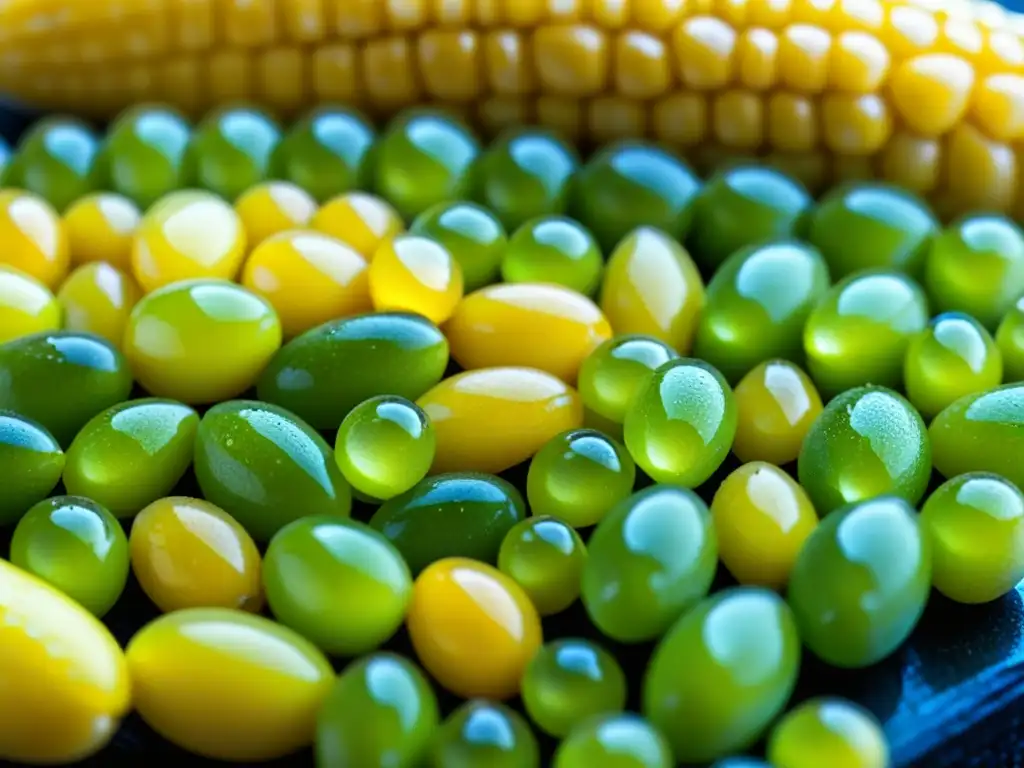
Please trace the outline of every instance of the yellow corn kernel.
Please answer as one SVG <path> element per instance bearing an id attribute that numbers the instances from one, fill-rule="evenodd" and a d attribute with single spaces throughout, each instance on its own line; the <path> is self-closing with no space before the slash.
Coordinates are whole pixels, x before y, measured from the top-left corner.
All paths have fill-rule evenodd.
<path id="1" fill-rule="evenodd" d="M 940 206 L 941 211 L 950 217 L 963 210 L 973 210 L 1008 211 L 1013 201 L 1016 189 L 1018 172 L 1016 158 L 1011 147 L 1006 144 L 988 139 L 976 128 L 965 122 L 955 127 L 946 140 L 943 177 L 948 185 L 945 198 Z"/>
<path id="2" fill-rule="evenodd" d="M 496 96 L 484 99 L 479 104 L 476 117 L 483 130 L 489 134 L 499 133 L 506 125 L 530 125 L 536 122 L 532 101 L 524 98 Z"/>
<path id="3" fill-rule="evenodd" d="M 716 90 L 729 84 L 733 75 L 733 61 L 737 35 L 735 29 L 717 18 L 708 16 L 689 18 L 678 27 L 674 36 L 675 57 L 678 63 L 680 78 L 687 87 L 699 90 Z"/>
<path id="4" fill-rule="evenodd" d="M 584 119 L 584 110 L 580 101 L 562 97 L 547 96 L 537 99 L 537 120 L 540 125 L 558 132 L 570 141 L 575 141 L 580 139 L 583 133 Z"/>
<path id="5" fill-rule="evenodd" d="M 867 94 L 877 91 L 890 70 L 890 60 L 889 53 L 877 38 L 864 32 L 852 31 L 841 33 L 835 38 L 830 56 L 829 71 L 831 86 L 840 91 Z"/>
<path id="6" fill-rule="evenodd" d="M 784 30 L 780 38 L 778 57 L 778 66 L 781 83 L 787 88 L 808 93 L 818 93 L 824 90 L 827 84 L 829 55 L 832 42 L 830 35 L 824 29 L 809 25 L 794 25 Z"/>
<path id="7" fill-rule="evenodd" d="M 939 179 L 941 159 L 940 143 L 937 139 L 921 137 L 905 131 L 899 131 L 893 135 L 880 155 L 879 161 L 881 178 L 915 193 L 925 195 L 931 192 L 937 186 Z"/>
<path id="8" fill-rule="evenodd" d="M 754 28 L 746 31 L 737 41 L 737 62 L 738 80 L 744 87 L 755 90 L 767 90 L 775 86 L 777 79 L 777 66 L 778 38 L 773 32 L 762 28 Z"/>
<path id="9" fill-rule="evenodd" d="M 533 36 L 534 58 L 539 84 L 547 91 L 577 97 L 594 95 L 602 91 L 607 81 L 609 69 L 608 37 L 600 30 L 594 27 L 575 25 L 555 25 L 540 27 Z"/>
<path id="10" fill-rule="evenodd" d="M 312 63 L 312 88 L 317 101 L 329 102 L 333 101 L 359 105 L 364 101 L 358 73 L 359 58 L 356 47 L 348 43 L 321 47 L 314 52 Z"/>
<path id="11" fill-rule="evenodd" d="M 297 113 L 309 99 L 305 88 L 309 81 L 306 75 L 308 59 L 299 48 L 282 47 L 266 49 L 256 58 L 256 90 L 262 102 L 268 106 L 273 113 L 290 115 Z"/>
<path id="12" fill-rule="evenodd" d="M 614 77 L 616 91 L 624 96 L 638 100 L 645 100 L 659 97 L 669 91 L 672 85 L 673 74 L 665 44 L 660 38 L 641 32 L 627 32 L 618 36 L 616 41 Z"/>
<path id="13" fill-rule="evenodd" d="M 369 101 L 378 109 L 393 110 L 405 105 L 417 103 L 421 96 L 419 85 L 415 78 L 416 58 L 408 39 L 404 37 L 390 37 L 367 42 L 362 52 L 362 72 Z"/>
<path id="14" fill-rule="evenodd" d="M 767 117 L 769 142 L 770 146 L 783 152 L 803 152 L 813 149 L 818 145 L 819 129 L 815 105 L 810 98 L 797 94 L 782 92 L 773 95 L 768 102 L 768 113 Z"/>
<path id="15" fill-rule="evenodd" d="M 404 230 L 404 225 L 398 212 L 386 201 L 376 196 L 360 192 L 350 192 L 333 198 L 325 202 L 310 221 L 311 228 L 341 241 L 365 258 L 370 259 L 383 242 L 392 238 Z"/>
<path id="16" fill-rule="evenodd" d="M 485 38 L 483 48 L 484 68 L 489 86 L 495 93 L 505 95 L 518 95 L 530 93 L 534 90 L 534 77 L 533 64 L 524 38 L 520 33 L 509 31 L 500 31 L 488 34 Z"/>
<path id="17" fill-rule="evenodd" d="M 893 73 L 890 86 L 894 106 L 907 125 L 916 132 L 926 136 L 939 136 L 950 130 L 961 120 L 967 109 L 975 77 L 973 68 L 964 59 L 948 54 L 925 54 L 902 63 Z"/>
<path id="18" fill-rule="evenodd" d="M 342 39 L 351 40 L 365 39 L 378 35 L 384 31 L 384 23 L 383 4 L 378 0 L 324 0 L 329 6 L 333 6 L 333 15 L 335 30 Z"/>
<path id="19" fill-rule="evenodd" d="M 996 74 L 988 77 L 978 85 L 974 93 L 970 111 L 971 118 L 975 124 L 993 138 L 1002 141 L 1013 141 L 1024 137 L 1024 76 L 1017 74 Z"/>
<path id="20" fill-rule="evenodd" d="M 763 161 L 782 172 L 787 174 L 800 181 L 808 190 L 814 194 L 821 192 L 825 186 L 828 178 L 829 170 L 825 156 L 819 152 L 775 152 L 768 154 Z"/>
<path id="21" fill-rule="evenodd" d="M 587 135 L 591 140 L 600 144 L 645 135 L 646 131 L 647 114 L 642 104 L 624 97 L 608 96 L 596 98 L 589 102 L 586 121 L 588 127 Z"/>
<path id="22" fill-rule="evenodd" d="M 459 102 L 470 101 L 478 97 L 481 91 L 478 62 L 478 37 L 474 31 L 434 30 L 419 36 L 418 59 L 421 77 L 428 92 L 434 98 Z"/>
<path id="23" fill-rule="evenodd" d="M 324 11 L 324 4 L 322 0 L 277 0 L 281 4 L 284 23 L 284 32 L 289 40 L 300 43 L 312 43 L 321 41 L 328 37 L 328 21 Z"/>
<path id="24" fill-rule="evenodd" d="M 715 99 L 713 110 L 714 135 L 718 143 L 728 148 L 756 150 L 762 144 L 764 137 L 764 105 L 762 99 L 758 94 L 740 90 L 730 90 L 719 94 Z"/>
<path id="25" fill-rule="evenodd" d="M 652 125 L 655 137 L 668 144 L 684 147 L 695 146 L 703 142 L 707 133 L 708 115 L 707 97 L 697 93 L 676 93 L 661 99 L 653 106 Z"/>
<path id="26" fill-rule="evenodd" d="M 835 93 L 824 96 L 821 109 L 823 141 L 828 149 L 840 156 L 864 156 L 873 154 L 881 148 L 888 139 L 892 130 L 892 122 L 887 108 L 883 100 L 875 94 L 856 95 Z"/>

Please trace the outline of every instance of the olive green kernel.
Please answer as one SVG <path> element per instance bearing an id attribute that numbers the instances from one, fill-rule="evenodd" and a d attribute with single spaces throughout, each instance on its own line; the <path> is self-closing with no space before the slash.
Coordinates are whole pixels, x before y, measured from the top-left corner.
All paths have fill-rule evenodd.
<path id="1" fill-rule="evenodd" d="M 790 577 L 787 599 L 794 613 L 805 645 L 827 664 L 846 668 L 868 667 L 889 656 L 907 639 L 923 612 L 931 590 L 931 548 L 913 507 L 904 498 L 884 496 L 848 505 L 825 516 L 800 550 Z"/>
<path id="2" fill-rule="evenodd" d="M 540 768 L 540 752 L 537 740 L 524 718 L 512 709 L 500 703 L 477 699 L 466 702 L 456 709 L 441 726 L 434 740 L 431 768 Z"/>
<path id="3" fill-rule="evenodd" d="M 242 106 L 213 111 L 195 129 L 189 147 L 190 158 L 198 185 L 221 196 L 226 200 L 233 201 L 246 191 L 270 176 L 272 156 L 281 139 L 281 128 L 270 115 L 258 109 Z"/>
<path id="4" fill-rule="evenodd" d="M 718 565 L 717 541 L 710 512 L 701 498 L 688 489 L 667 485 L 656 485 L 639 492 L 618 503 L 598 525 L 588 542 L 588 556 L 583 572 L 581 596 L 590 619 L 604 635 L 620 642 L 641 642 L 658 638 L 683 614 L 708 593 Z"/>
<path id="5" fill-rule="evenodd" d="M 0 498 L 0 525 L 14 524 L 34 505 L 48 496 L 58 483 L 65 465 L 66 457 L 54 437 L 40 424 L 15 412 L 0 410 L 0 473 L 4 478 L 4 488 Z"/>
<path id="6" fill-rule="evenodd" d="M 355 490 L 373 499 L 385 500 L 406 492 L 427 475 L 435 456 L 436 442 L 434 428 L 424 412 L 412 401 L 401 397 L 385 395 L 368 399 L 357 406 L 346 416 L 338 430 L 335 445 L 335 458 L 342 473 Z"/>
<path id="7" fill-rule="evenodd" d="M 469 293 L 499 280 L 501 263 L 508 246 L 508 236 L 502 224 L 492 212 L 476 204 L 465 202 L 444 202 L 426 210 L 415 219 L 410 228 L 410 233 L 432 239 L 445 247 L 462 269 L 465 293 Z"/>
<path id="8" fill-rule="evenodd" d="M 670 345 L 659 339 L 641 334 L 627 334 L 617 336 L 602 343 L 583 362 L 578 375 L 578 389 L 585 408 L 585 420 L 589 426 L 596 428 L 621 441 L 623 423 L 629 406 L 638 392 L 653 375 L 654 371 L 669 360 L 677 359 L 680 355 Z"/>
<path id="9" fill-rule="evenodd" d="M 675 764 L 670 747 L 664 736 L 646 720 L 632 713 L 625 713 L 597 717 L 580 724 L 561 742 L 555 753 L 552 768 L 593 768 L 598 765 L 604 768 L 670 768 Z"/>
<path id="10" fill-rule="evenodd" d="M 898 495 L 915 506 L 926 491 L 931 474 L 931 445 L 924 422 L 912 405 L 896 392 L 882 387 L 860 387 L 841 394 L 830 402 L 811 426 L 805 438 L 798 459 L 798 479 L 822 517 L 840 506 L 889 494 Z"/>
<path id="11" fill-rule="evenodd" d="M 558 435 L 543 446 L 531 460 L 527 480 L 527 498 L 533 514 L 555 516 L 577 528 L 589 527 L 599 522 L 614 505 L 632 493 L 635 481 L 635 463 L 623 445 L 601 432 L 590 429 L 577 429 Z"/>
<path id="12" fill-rule="evenodd" d="M 973 471 L 953 478 L 936 489 L 921 508 L 920 522 L 929 538 L 932 551 L 932 583 L 937 590 L 952 600 L 971 604 L 989 602 L 1009 593 L 1024 577 L 1024 496 L 1015 484 L 997 475 Z"/>
<path id="13" fill-rule="evenodd" d="M 512 235 L 501 263 L 501 274 L 504 281 L 510 283 L 551 283 L 565 286 L 585 295 L 591 295 L 599 288 L 603 267 L 603 258 L 597 242 L 587 229 L 572 219 L 560 216 L 547 216 L 530 220 L 518 228 Z"/>
<path id="14" fill-rule="evenodd" d="M 582 574 L 587 555 L 586 547 L 581 537 L 570 524 L 551 516 L 532 516 L 519 522 L 506 534 L 499 551 L 498 562 L 499 569 L 514 580 L 527 594 L 541 615 L 546 616 L 561 612 L 577 600 L 580 594 Z"/>
<path id="15" fill-rule="evenodd" d="M 621 712 L 625 708 L 627 692 L 625 674 L 615 657 L 598 645 L 585 639 L 564 639 L 544 644 L 524 670 L 521 694 L 527 714 L 536 725 L 551 736 L 564 737 L 577 725 L 593 717 Z"/>
<path id="16" fill-rule="evenodd" d="M 87 498 L 72 496 L 57 496 L 40 502 L 31 508 L 19 522 L 11 540 L 10 562 L 49 583 L 98 617 L 105 615 L 115 604 L 123 592 L 129 574 L 129 552 L 126 534 L 117 519 L 103 506 Z"/>
<path id="17" fill-rule="evenodd" d="M 933 318 L 928 327 L 913 338 L 907 350 L 904 366 L 904 381 L 908 398 L 926 420 L 933 418 L 936 414 L 961 397 L 993 388 L 1001 383 L 1003 371 L 1002 356 L 992 336 L 977 320 L 963 313 L 949 312 Z"/>

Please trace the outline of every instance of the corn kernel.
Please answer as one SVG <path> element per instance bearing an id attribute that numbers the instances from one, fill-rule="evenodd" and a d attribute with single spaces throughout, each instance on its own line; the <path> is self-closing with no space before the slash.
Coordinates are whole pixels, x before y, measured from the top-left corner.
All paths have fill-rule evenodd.
<path id="1" fill-rule="evenodd" d="M 883 146 L 891 134 L 892 123 L 886 103 L 876 94 L 855 95 L 834 93 L 825 95 L 822 105 L 822 132 L 825 145 L 832 151 L 840 155 L 861 156 L 873 154 Z"/>
<path id="2" fill-rule="evenodd" d="M 878 39 L 872 35 L 862 32 L 853 31 L 839 34 L 835 39 L 831 50 L 829 68 L 831 86 L 840 91 L 865 94 L 877 91 L 890 70 L 890 58 L 888 52 Z"/>
<path id="3" fill-rule="evenodd" d="M 530 60 L 523 36 L 519 33 L 507 31 L 491 32 L 485 37 L 483 46 L 485 67 L 489 86 L 495 93 L 503 95 L 519 95 L 533 92 L 535 79 Z"/>
<path id="4" fill-rule="evenodd" d="M 974 84 L 974 70 L 968 62 L 961 58 L 947 54 L 927 54 L 905 61 L 893 73 L 890 86 L 894 106 L 907 125 L 917 132 L 927 136 L 939 136 L 953 128 L 963 117 L 968 107 L 970 95 Z"/>
<path id="5" fill-rule="evenodd" d="M 714 132 L 717 142 L 727 148 L 752 150 L 757 148 L 763 143 L 765 118 L 763 101 L 759 95 L 741 90 L 730 90 L 719 94 L 715 99 L 713 106 L 713 118 Z"/>
<path id="6" fill-rule="evenodd" d="M 609 58 L 607 38 L 603 32 L 595 27 L 575 25 L 553 25 L 539 28 L 534 34 L 534 59 L 539 83 L 550 92 L 576 97 L 583 97 L 597 94 L 603 90 L 609 74 Z"/>
<path id="7" fill-rule="evenodd" d="M 778 67 L 781 83 L 789 89 L 810 93 L 817 93 L 823 91 L 827 85 L 829 54 L 832 42 L 830 35 L 823 28 L 807 25 L 791 25 L 781 34 L 778 56 Z"/>
<path id="8" fill-rule="evenodd" d="M 698 93 L 675 93 L 664 98 L 655 103 L 652 112 L 652 123 L 654 134 L 659 140 L 675 146 L 684 147 L 696 146 L 706 139 L 709 111 L 706 97 Z"/>
<path id="9" fill-rule="evenodd" d="M 768 90 L 775 86 L 777 79 L 777 63 L 778 39 L 773 32 L 762 28 L 754 28 L 746 31 L 740 36 L 737 47 L 737 65 L 739 82 L 746 87 L 755 90 Z"/>
<path id="10" fill-rule="evenodd" d="M 616 43 L 615 84 L 617 92 L 627 97 L 639 100 L 645 100 L 659 97 L 668 91 L 672 84 L 673 73 L 669 62 L 665 44 L 658 38 L 646 33 L 630 31 L 618 36 Z"/>
<path id="11" fill-rule="evenodd" d="M 815 105 L 808 97 L 798 94 L 781 92 L 772 95 L 768 103 L 768 128 L 769 144 L 778 151 L 790 153 L 808 152 L 817 146 L 819 132 Z"/>
<path id="12" fill-rule="evenodd" d="M 975 91 L 970 112 L 972 120 L 989 136 L 1000 141 L 1013 141 L 1024 137 L 1024 76 L 1016 74 L 996 74 L 988 77 L 980 83 Z"/>
<path id="13" fill-rule="evenodd" d="M 469 101 L 477 97 L 480 92 L 478 57 L 478 38 L 474 31 L 434 30 L 425 33 L 419 37 L 418 54 L 420 73 L 427 91 L 435 98 L 460 102 Z"/>
<path id="14" fill-rule="evenodd" d="M 737 35 L 733 28 L 717 18 L 703 16 L 687 19 L 678 27 L 674 36 L 674 45 L 679 74 L 682 80 L 688 87 L 699 90 L 717 90 L 729 84 L 733 76 L 733 61 Z"/>
<path id="15" fill-rule="evenodd" d="M 886 180 L 915 193 L 926 195 L 936 188 L 940 175 L 941 153 L 939 141 L 933 138 L 926 138 L 904 131 L 898 131 L 893 135 L 880 155 L 879 162 L 881 176 Z"/>

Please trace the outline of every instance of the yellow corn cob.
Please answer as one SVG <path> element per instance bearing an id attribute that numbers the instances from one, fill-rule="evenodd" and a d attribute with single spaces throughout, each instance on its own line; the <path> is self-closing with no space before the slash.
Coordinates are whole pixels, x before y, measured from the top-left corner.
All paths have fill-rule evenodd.
<path id="1" fill-rule="evenodd" d="M 1024 81 L 1024 20 L 993 3 L 959 0 L 0 0 L 0 90 L 34 106 L 106 117 L 138 101 L 168 101 L 191 113 L 234 100 L 255 100 L 285 116 L 322 101 L 349 103 L 382 117 L 413 104 L 445 104 L 489 132 L 510 124 L 538 124 L 558 128 L 575 140 L 600 142 L 623 137 L 646 137 L 672 144 L 703 166 L 754 154 L 787 169 L 815 188 L 849 178 L 879 176 L 928 197 L 946 214 L 979 207 L 1024 214 Z"/>

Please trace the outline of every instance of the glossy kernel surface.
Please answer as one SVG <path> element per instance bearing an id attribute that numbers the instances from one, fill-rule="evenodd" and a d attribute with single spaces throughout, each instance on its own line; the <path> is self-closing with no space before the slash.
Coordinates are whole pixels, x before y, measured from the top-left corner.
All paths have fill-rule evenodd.
<path id="1" fill-rule="evenodd" d="M 823 409 L 821 398 L 809 376 L 795 364 L 786 360 L 769 360 L 754 367 L 736 386 L 734 392 L 737 409 L 737 429 L 732 448 L 735 455 L 743 462 L 762 461 L 778 465 L 786 464 L 797 459 L 806 436 Z"/>
<path id="2" fill-rule="evenodd" d="M 119 194 L 110 192 L 97 192 L 80 198 L 71 204 L 64 214 L 63 219 L 72 264 L 79 265 L 95 262 L 105 262 L 125 272 L 130 271 L 133 239 L 143 214 L 132 200 Z"/>
<path id="3" fill-rule="evenodd" d="M 518 367 L 496 367 L 464 372 L 446 379 L 420 397 L 417 402 L 434 424 L 437 438 L 437 452 L 432 472 L 467 470 L 485 472 L 502 472 L 530 458 L 549 440 L 561 433 L 582 426 L 583 415 L 578 393 L 558 378 L 537 369 Z M 497 433 L 506 436 L 499 442 L 492 439 Z"/>
<path id="4" fill-rule="evenodd" d="M 220 608 L 193 608 L 169 613 L 147 624 L 132 638 L 126 650 L 135 708 L 148 725 L 169 741 L 193 753 L 210 758 L 248 763 L 281 757 L 313 742 L 317 713 L 329 693 L 335 676 L 326 658 L 314 646 L 289 629 L 267 619 L 243 611 Z M 244 688 L 237 685 L 238 679 L 247 680 Z"/>
<path id="5" fill-rule="evenodd" d="M 716 532 L 720 560 L 740 583 L 778 588 L 785 585 L 800 549 L 817 524 L 817 515 L 805 491 L 783 470 L 771 464 L 755 461 L 743 465 L 734 471 L 724 480 L 715 494 L 710 509 Z"/>
<path id="6" fill-rule="evenodd" d="M 47 286 L 29 275 L 13 267 L 0 264 L 0 345 L 11 340 L 41 332 L 56 330 L 62 327 L 63 313 L 61 305 Z"/>
<path id="7" fill-rule="evenodd" d="M 228 201 L 234 201 L 244 192 L 265 179 L 269 174 L 272 155 L 281 138 L 281 129 L 270 115 L 258 109 L 240 105 L 213 110 L 196 126 L 188 148 L 189 160 L 199 186 Z"/>
<path id="8" fill-rule="evenodd" d="M 235 519 L 212 503 L 199 499 L 184 497 L 164 497 L 153 502 L 140 511 L 133 521 L 129 541 L 132 569 L 144 592 L 161 611 L 167 613 L 188 608 L 213 607 L 237 609 L 256 612 L 262 607 L 261 558 L 252 539 Z"/>
<path id="9" fill-rule="evenodd" d="M 923 611 L 931 589 L 931 548 L 914 509 L 902 497 L 884 496 L 848 505 L 825 516 L 802 548 L 792 571 L 787 596 L 806 646 L 825 662 L 837 667 L 860 668 L 875 664 L 893 653 L 914 629 Z"/>
<path id="10" fill-rule="evenodd" d="M 580 594 L 582 574 L 587 555 L 586 545 L 573 527 L 562 520 L 548 516 L 539 516 L 535 514 L 519 523 L 509 530 L 502 542 L 498 557 L 498 568 L 522 587 L 542 616 L 553 615 L 564 610 L 577 600 Z"/>
<path id="11" fill-rule="evenodd" d="M 383 243 L 373 254 L 368 271 L 369 292 L 374 308 L 379 311 L 402 311 L 418 313 L 438 325 L 449 319 L 462 299 L 464 288 L 462 270 L 449 249 L 437 241 L 413 234 L 401 235 Z"/>
<path id="12" fill-rule="evenodd" d="M 5 525 L 16 523 L 32 506 L 46 498 L 58 483 L 65 464 L 65 455 L 57 441 L 41 424 L 12 411 L 0 410 L 0 464 L 8 474 L 4 492 L 0 499 L 0 523 Z"/>
<path id="13" fill-rule="evenodd" d="M 840 506 L 888 494 L 895 494 L 916 505 L 925 493 L 931 474 L 932 444 L 920 415 L 905 399 L 894 391 L 879 387 L 860 387 L 846 392 L 830 401 L 807 433 L 798 460 L 798 477 L 819 514 L 823 516 Z"/>
<path id="14" fill-rule="evenodd" d="M 601 251 L 593 236 L 581 225 L 569 218 L 550 216 L 529 220 L 519 227 L 510 237 L 501 265 L 501 274 L 504 281 L 512 283 L 551 283 L 564 286 L 585 295 L 591 295 L 599 286 L 604 265 Z"/>
<path id="15" fill-rule="evenodd" d="M 234 279 L 242 264 L 247 244 L 245 229 L 237 213 L 222 199 L 208 191 L 184 190 L 171 193 L 149 208 L 140 223 L 133 242 L 132 261 L 132 274 L 146 293 L 178 281 L 199 278 Z"/>
<path id="16" fill-rule="evenodd" d="M 678 761 L 705 762 L 748 749 L 785 707 L 796 684 L 800 663 L 800 638 L 792 611 L 779 595 L 759 587 L 739 587 L 722 591 L 702 601 L 676 624 L 656 647 L 643 680 L 643 713 L 665 734 Z"/>
<path id="17" fill-rule="evenodd" d="M 636 474 L 635 464 L 623 445 L 597 430 L 583 429 L 563 433 L 544 445 L 532 458 L 527 477 L 527 496 L 533 515 L 548 515 L 561 519 L 577 528 L 585 528 L 600 522 L 612 507 L 632 493 Z"/>
<path id="18" fill-rule="evenodd" d="M 445 689 L 464 698 L 481 697 L 498 700 L 507 699 L 518 693 L 523 671 L 542 644 L 542 630 L 538 614 L 526 594 L 517 584 L 496 569 L 482 563 L 462 558 L 448 558 L 432 564 L 417 577 L 406 621 L 416 654 L 427 670 Z"/>
<path id="19" fill-rule="evenodd" d="M 241 279 L 242 285 L 268 301 L 274 308 L 280 318 L 284 337 L 291 338 L 333 319 L 367 312 L 372 309 L 368 278 L 368 262 L 357 252 L 337 239 L 309 230 L 298 229 L 270 235 L 254 248 L 246 260 Z"/>
<path id="20" fill-rule="evenodd" d="M 537 741 L 525 719 L 518 713 L 502 704 L 476 699 L 461 705 L 445 721 L 437 732 L 432 750 L 432 768 L 474 768 L 479 765 L 493 768 L 540 768 L 540 752 Z"/>
<path id="21" fill-rule="evenodd" d="M 499 366 L 524 366 L 545 371 L 570 384 L 575 383 L 581 363 L 596 347 L 612 336 L 612 329 L 602 311 L 587 297 L 566 287 L 540 283 L 508 283 L 490 286 L 471 293 L 459 305 L 445 329 L 454 359 L 465 369 L 478 369 Z"/>
<path id="22" fill-rule="evenodd" d="M 346 244 L 369 261 L 381 245 L 404 231 L 404 223 L 396 210 L 385 199 L 362 192 L 354 191 L 340 194 L 324 202 L 312 218 L 311 227 Z"/>
<path id="23" fill-rule="evenodd" d="M 604 716 L 579 724 L 560 744 L 554 755 L 553 768 L 584 768 L 591 765 L 615 766 L 615 768 L 670 768 L 674 763 L 670 746 L 663 735 L 652 724 L 635 714 L 625 713 Z"/>
<path id="24" fill-rule="evenodd" d="M 466 202 L 444 202 L 426 210 L 415 219 L 410 228 L 411 233 L 432 239 L 445 247 L 459 265 L 463 275 L 464 291 L 468 293 L 495 282 L 499 279 L 502 260 L 508 245 L 508 238 L 504 227 L 493 212 L 481 206 Z"/>
<path id="25" fill-rule="evenodd" d="M 55 210 L 44 200 L 31 193 L 13 189 L 0 190 L 0 239 L 5 245 L 0 264 L 13 267 L 35 278 L 52 290 L 56 288 L 69 270 L 70 258 L 66 228 Z"/>
<path id="26" fill-rule="evenodd" d="M 64 318 L 63 327 L 68 330 L 93 333 L 106 339 L 117 347 L 121 347 L 131 312 L 142 296 L 141 290 L 130 275 L 105 262 L 90 262 L 76 268 L 63 282 L 57 296 Z"/>
<path id="27" fill-rule="evenodd" d="M 968 604 L 990 602 L 1010 592 L 1024 577 L 1024 496 L 1016 486 L 998 475 L 983 473 L 967 473 L 946 481 L 928 498 L 921 510 L 921 524 L 931 543 L 932 557 L 932 582 L 936 589 L 951 599 Z"/>
<path id="28" fill-rule="evenodd" d="M 582 577 L 582 598 L 589 617 L 604 635 L 620 642 L 639 642 L 658 638 L 684 613 L 707 594 L 716 571 L 718 554 L 717 541 L 711 516 L 704 502 L 689 489 L 665 485 L 657 485 L 638 492 L 617 504 L 598 525 L 588 542 L 588 555 Z"/>
<path id="29" fill-rule="evenodd" d="M 681 358 L 662 365 L 637 394 L 628 409 L 624 425 L 625 444 L 639 467 L 657 482 L 697 487 L 709 478 L 728 455 L 737 430 L 737 408 L 732 390 L 718 370 L 700 360 Z"/>
<path id="30" fill-rule="evenodd" d="M 9 692 L 0 721 L 0 756 L 15 763 L 72 763 L 90 757 L 107 745 L 132 705 L 131 685 L 124 655 L 108 629 L 88 611 L 54 587 L 6 561 L 0 559 L 0 638 L 6 651 L 0 658 L 0 676 Z M 62 723 L 59 729 L 52 728 L 55 722 Z"/>
<path id="31" fill-rule="evenodd" d="M 17 524 L 11 542 L 10 562 L 50 584 L 98 617 L 102 617 L 112 608 L 123 592 L 129 572 L 128 543 L 123 529 L 111 513 L 101 505 L 87 498 L 71 496 L 56 496 L 34 505 Z"/>
<path id="32" fill-rule="evenodd" d="M 268 302 L 245 288 L 225 281 L 204 279 L 174 283 L 145 296 L 133 309 L 125 332 L 124 349 L 137 382 L 153 396 L 173 398 L 189 404 L 215 403 L 237 396 L 252 386 L 281 344 L 282 328 L 276 312 Z"/>
<path id="33" fill-rule="evenodd" d="M 837 698 L 823 697 L 805 702 L 791 711 L 775 726 L 769 739 L 768 752 L 773 766 L 780 768 L 814 768 L 821 765 L 828 765 L 837 768 L 887 768 L 890 764 L 890 751 L 881 727 L 873 715 L 854 703 Z"/>
<path id="34" fill-rule="evenodd" d="M 593 717 L 621 712 L 626 704 L 626 678 L 617 660 L 608 651 L 596 644 L 582 639 L 561 639 L 544 645 L 529 663 L 524 673 L 522 684 L 522 698 L 527 712 L 533 722 L 551 736 L 564 737 L 577 725 Z"/>
<path id="35" fill-rule="evenodd" d="M 246 233 L 247 248 L 254 249 L 270 237 L 290 230 L 307 228 L 317 208 L 316 202 L 310 194 L 300 187 L 286 181 L 267 181 L 246 190 L 233 205 Z"/>

